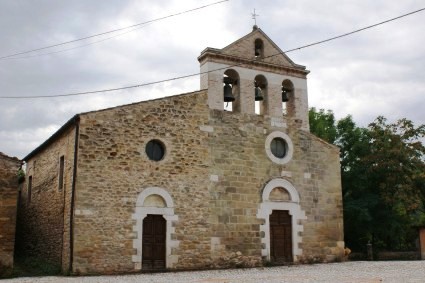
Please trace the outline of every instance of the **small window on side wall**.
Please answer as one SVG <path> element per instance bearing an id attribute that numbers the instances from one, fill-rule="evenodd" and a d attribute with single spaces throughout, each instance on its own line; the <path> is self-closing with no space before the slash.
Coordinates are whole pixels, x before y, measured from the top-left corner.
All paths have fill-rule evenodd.
<path id="1" fill-rule="evenodd" d="M 59 166 L 59 178 L 58 189 L 61 190 L 63 189 L 64 179 L 64 156 L 62 156 L 60 157 Z"/>
<path id="2" fill-rule="evenodd" d="M 31 176 L 29 176 L 28 179 L 28 188 L 27 186 L 28 193 L 28 197 L 27 199 L 29 204 L 31 202 L 32 186 L 32 181 L 33 177 Z"/>

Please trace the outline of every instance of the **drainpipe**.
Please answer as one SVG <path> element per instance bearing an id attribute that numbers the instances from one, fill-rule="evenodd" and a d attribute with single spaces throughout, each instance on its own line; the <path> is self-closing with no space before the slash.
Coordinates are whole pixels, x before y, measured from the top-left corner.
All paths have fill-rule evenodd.
<path id="1" fill-rule="evenodd" d="M 74 153 L 73 176 L 71 192 L 70 216 L 70 233 L 69 256 L 69 273 L 72 273 L 73 267 L 73 261 L 74 239 L 74 218 L 75 196 L 75 192 L 77 172 L 77 162 L 78 152 L 79 126 L 79 122 L 80 120 L 78 115 L 76 115 L 74 120 L 75 126 L 75 136 Z"/>

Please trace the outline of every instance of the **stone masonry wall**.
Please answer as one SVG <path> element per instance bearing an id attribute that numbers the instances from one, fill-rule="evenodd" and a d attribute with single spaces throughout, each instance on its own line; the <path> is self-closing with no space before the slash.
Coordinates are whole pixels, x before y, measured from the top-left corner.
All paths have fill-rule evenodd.
<path id="1" fill-rule="evenodd" d="M 210 265 L 210 247 L 211 241 L 208 221 L 210 212 L 209 207 L 210 194 L 208 187 L 210 180 L 208 175 L 210 146 L 208 142 L 208 133 L 203 126 L 208 124 L 208 108 L 206 91 L 192 93 L 128 105 L 81 115 L 80 136 L 78 154 L 78 178 L 76 192 L 75 223 L 74 273 L 111 273 L 136 271 L 132 258 L 137 255 L 132 241 L 142 239 L 133 229 L 137 221 L 131 217 L 135 212 L 137 196 L 148 187 L 160 187 L 168 192 L 174 203 L 174 210 L 177 220 L 173 221 L 171 239 L 179 242 L 179 246 L 172 249 L 172 256 L 179 259 L 171 268 L 202 268 Z M 158 162 L 149 160 L 145 152 L 146 144 L 152 139 L 158 139 L 166 146 L 166 153 L 164 159 Z"/>
<path id="2" fill-rule="evenodd" d="M 291 66 L 292 64 L 285 56 L 281 55 L 275 56 L 281 52 L 281 51 L 268 40 L 263 34 L 257 30 L 226 47 L 222 50 L 224 54 L 226 54 L 249 59 L 251 60 L 255 58 L 254 47 L 256 39 L 260 39 L 263 43 L 264 52 L 263 57 L 265 57 L 264 62 L 270 63 L 278 65 Z"/>
<path id="3" fill-rule="evenodd" d="M 283 124 L 275 125 L 270 117 L 229 112 L 208 109 L 205 90 L 198 92 L 104 110 L 81 115 L 75 214 L 74 273 L 111 273 L 136 271 L 133 259 L 136 254 L 133 243 L 141 238 L 133 229 L 137 221 L 132 218 L 138 194 L 147 188 L 158 187 L 165 189 L 173 200 L 177 220 L 173 221 L 171 238 L 179 242 L 178 246 L 171 249 L 172 256 L 177 259 L 170 268 L 177 269 L 189 269 L 236 266 L 258 266 L 263 262 L 260 225 L 264 222 L 256 217 L 261 201 L 262 190 L 267 182 L 275 178 L 285 178 L 294 185 L 300 196 L 301 207 L 306 213 L 307 219 L 303 221 L 302 243 L 299 248 L 303 249 L 303 256 L 317 256 L 330 261 L 341 255 L 343 250 L 342 215 L 338 150 L 307 132 L 301 131 L 290 124 L 287 129 Z M 276 165 L 265 154 L 265 139 L 270 132 L 279 130 L 290 136 L 294 145 L 293 159 L 287 165 Z M 158 162 L 149 160 L 145 153 L 146 142 L 156 138 L 165 144 L 166 157 Z"/>
<path id="4" fill-rule="evenodd" d="M 20 203 L 18 210 L 17 242 L 18 252 L 21 256 L 34 257 L 62 267 L 64 271 L 68 269 L 69 261 L 69 228 L 70 202 L 73 174 L 74 152 L 75 127 L 71 127 L 46 148 L 37 153 L 37 154 L 27 161 L 26 170 L 26 181 L 22 189 Z M 64 176 L 63 187 L 59 189 L 59 165 L 61 156 L 64 156 Z M 30 176 L 32 176 L 32 182 L 31 195 L 29 195 L 28 185 Z"/>
<path id="5" fill-rule="evenodd" d="M 212 129 L 210 142 L 212 157 L 211 175 L 216 175 L 217 182 L 209 186 L 212 197 L 210 219 L 214 243 L 212 256 L 217 259 L 229 257 L 231 253 L 239 252 L 244 259 L 241 264 L 248 267 L 257 264 L 261 261 L 261 238 L 265 236 L 260 233 L 259 225 L 263 223 L 256 216 L 261 200 L 262 190 L 267 182 L 275 178 L 283 178 L 291 182 L 299 193 L 301 208 L 305 211 L 307 219 L 303 221 L 302 244 L 298 247 L 303 250 L 302 256 L 294 260 L 302 261 L 303 257 L 314 256 L 331 261 L 343 255 L 342 200 L 340 182 L 338 149 L 324 142 L 307 132 L 300 131 L 290 123 L 288 128 L 273 126 L 269 117 L 212 110 L 210 125 Z M 265 138 L 273 131 L 282 131 L 290 137 L 294 146 L 293 159 L 284 165 L 279 165 L 272 162 L 265 153 Z"/>
<path id="6" fill-rule="evenodd" d="M 301 206 L 306 213 L 307 219 L 304 223 L 303 242 L 302 246 L 303 252 L 303 256 L 300 260 L 308 260 L 308 257 L 320 256 L 325 261 L 329 261 L 340 260 L 344 254 L 343 215 L 342 196 L 340 170 L 339 149 L 331 145 L 309 133 L 300 131 L 294 138 L 297 149 L 294 155 L 294 162 L 288 166 L 288 171 L 293 171 L 292 178 L 293 182 L 300 188 L 301 200 Z"/>
<path id="7" fill-rule="evenodd" d="M 9 267 L 13 267 L 13 266 L 15 235 L 17 205 L 18 193 L 18 180 L 17 173 L 21 162 L 16 157 L 14 158 L 7 156 L 0 152 L 0 269 L 2 266 Z"/>

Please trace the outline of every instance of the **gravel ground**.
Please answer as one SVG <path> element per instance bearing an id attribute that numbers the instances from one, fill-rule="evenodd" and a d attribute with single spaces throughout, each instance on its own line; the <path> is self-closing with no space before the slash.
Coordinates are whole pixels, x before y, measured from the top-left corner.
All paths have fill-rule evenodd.
<path id="1" fill-rule="evenodd" d="M 65 277 L 45 277 L 21 278 L 4 280 L 0 280 L 1 283 L 18 282 L 68 282 L 72 283 L 77 282 L 97 282 L 101 283 L 118 282 L 171 282 L 175 283 L 184 282 L 220 283 L 241 282 L 245 283 L 254 282 L 351 282 L 360 283 L 371 282 L 401 282 L 405 283 L 410 282 L 425 282 L 425 261 L 390 261 L 382 262 L 353 262 L 305 265 L 262 268 L 219 270 L 188 272 L 172 272 L 148 274 L 109 276 Z"/>

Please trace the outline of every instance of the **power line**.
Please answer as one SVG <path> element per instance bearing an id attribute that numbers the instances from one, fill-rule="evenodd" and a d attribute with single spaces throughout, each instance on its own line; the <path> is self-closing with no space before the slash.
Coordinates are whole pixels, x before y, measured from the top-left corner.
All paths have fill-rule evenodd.
<path id="1" fill-rule="evenodd" d="M 421 8 L 421 9 L 416 10 L 387 20 L 368 26 L 349 32 L 333 37 L 320 41 L 305 45 L 301 47 L 288 50 L 286 53 L 302 49 L 327 42 L 344 37 L 363 31 L 369 29 L 397 20 L 406 17 L 420 12 L 425 10 L 425 8 Z"/>
<path id="2" fill-rule="evenodd" d="M 225 2 L 229 1 L 231 0 L 223 0 L 195 8 L 169 15 L 144 22 L 125 27 L 112 30 L 92 35 L 72 40 L 51 45 L 30 50 L 16 53 L 0 57 L 0 61 L 1 60 L 19 55 L 27 54 L 33 52 L 64 45 L 100 36 L 132 28 L 162 20 L 191 12 L 205 8 L 211 6 Z"/>
<path id="3" fill-rule="evenodd" d="M 32 55 L 17 57 L 13 57 L 1 59 L 2 60 L 12 60 L 25 59 L 38 57 L 50 55 L 64 52 L 77 49 L 103 42 L 108 40 L 134 31 L 142 28 L 150 24 L 145 24 L 147 25 L 139 26 L 137 27 L 128 31 L 124 32 L 105 38 L 95 41 L 85 44 L 61 50 L 45 53 Z"/>
<path id="4" fill-rule="evenodd" d="M 99 93 L 116 91 L 152 85 L 191 77 L 226 69 L 233 67 L 239 66 L 245 63 L 240 63 L 208 71 L 192 74 L 161 80 L 129 86 L 114 88 L 99 90 L 73 93 L 54 95 L 27 96 L 0 96 L 0 99 L 25 99 L 44 98 L 65 97 Z M 295 48 L 284 51 L 271 55 L 265 57 L 262 59 L 270 58 L 281 54 L 288 53 L 321 44 L 344 37 L 366 30 L 391 22 L 414 14 L 418 13 L 425 10 L 425 8 L 422 8 L 390 19 L 371 25 L 352 31 L 336 36 L 319 41 L 308 44 Z M 258 62 L 257 58 L 249 61 L 252 62 Z"/>

